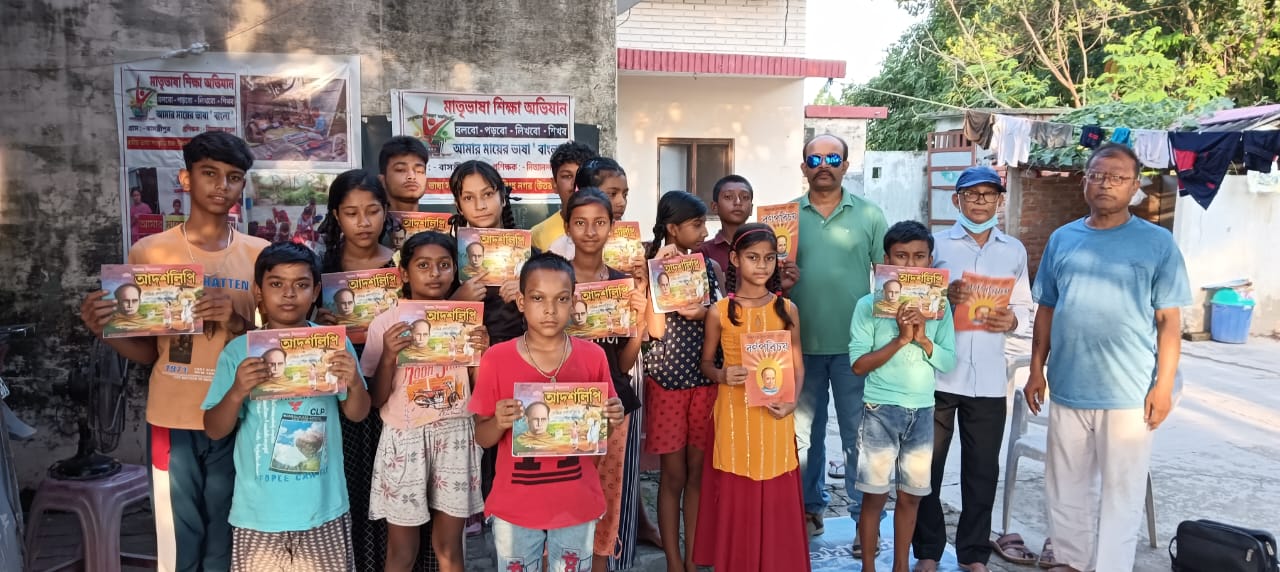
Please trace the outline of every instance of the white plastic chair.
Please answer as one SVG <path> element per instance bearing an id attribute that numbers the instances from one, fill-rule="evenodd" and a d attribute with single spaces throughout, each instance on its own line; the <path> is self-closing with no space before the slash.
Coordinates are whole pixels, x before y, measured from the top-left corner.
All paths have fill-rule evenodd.
<path id="1" fill-rule="evenodd" d="M 1047 436 L 1044 431 L 1028 432 L 1029 425 L 1039 425 L 1047 430 L 1050 412 L 1050 404 L 1047 398 L 1042 406 L 1040 415 L 1034 416 L 1030 414 L 1023 393 L 1020 389 L 1013 391 L 1013 408 L 1008 437 L 1008 448 L 1005 467 L 1002 525 L 1005 535 L 1009 532 L 1010 515 L 1019 459 L 1025 457 L 1044 462 L 1047 447 L 1046 440 Z M 1153 490 L 1150 473 L 1147 474 L 1145 512 L 1147 519 L 1147 535 L 1151 548 L 1157 548 Z M 1012 363 L 1009 367 L 1011 387 L 1017 367 Z"/>

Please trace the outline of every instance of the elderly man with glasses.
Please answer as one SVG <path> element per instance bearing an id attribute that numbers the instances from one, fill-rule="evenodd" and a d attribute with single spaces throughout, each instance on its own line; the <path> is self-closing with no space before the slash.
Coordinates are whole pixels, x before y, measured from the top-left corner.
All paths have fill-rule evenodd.
<path id="1" fill-rule="evenodd" d="M 848 145 L 836 135 L 824 134 L 812 138 L 803 148 L 801 169 L 809 184 L 809 192 L 795 200 L 800 206 L 798 257 L 794 267 L 783 268 L 783 281 L 796 280 L 790 292 L 800 314 L 805 377 L 795 414 L 798 451 L 802 474 L 804 499 L 810 535 L 823 533 L 822 517 L 829 500 L 824 488 L 826 461 L 825 441 L 829 398 L 834 397 L 846 473 L 855 474 L 857 461 L 857 430 L 861 419 L 865 378 L 853 374 L 849 358 L 850 324 L 856 302 L 871 291 L 870 276 L 873 262 L 884 258 L 883 238 L 888 226 L 880 207 L 843 189 L 842 182 L 848 167 Z M 845 488 L 851 501 L 850 514 L 857 521 L 861 507 L 861 493 L 853 489 L 854 479 L 845 478 Z M 854 553 L 859 558 L 862 552 L 855 539 Z"/>

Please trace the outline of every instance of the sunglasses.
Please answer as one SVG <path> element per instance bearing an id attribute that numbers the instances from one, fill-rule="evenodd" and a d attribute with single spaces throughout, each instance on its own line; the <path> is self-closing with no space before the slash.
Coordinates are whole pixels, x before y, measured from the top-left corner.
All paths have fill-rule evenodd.
<path id="1" fill-rule="evenodd" d="M 806 165 L 811 169 L 818 168 L 824 162 L 832 168 L 839 168 L 842 164 L 844 159 L 840 154 L 832 153 L 824 157 L 816 154 L 810 155 L 805 158 Z"/>

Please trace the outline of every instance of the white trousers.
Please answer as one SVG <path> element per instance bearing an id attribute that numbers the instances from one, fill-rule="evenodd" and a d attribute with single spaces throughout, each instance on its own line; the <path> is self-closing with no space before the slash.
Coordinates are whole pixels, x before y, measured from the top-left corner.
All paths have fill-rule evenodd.
<path id="1" fill-rule="evenodd" d="M 1143 409 L 1099 410 L 1074 409 L 1054 403 L 1048 425 L 1045 475 L 1050 535 L 1053 541 L 1056 560 L 1081 571 L 1112 572 L 1131 572 L 1134 566 L 1136 542 L 1142 521 L 1153 434 L 1146 426 Z"/>

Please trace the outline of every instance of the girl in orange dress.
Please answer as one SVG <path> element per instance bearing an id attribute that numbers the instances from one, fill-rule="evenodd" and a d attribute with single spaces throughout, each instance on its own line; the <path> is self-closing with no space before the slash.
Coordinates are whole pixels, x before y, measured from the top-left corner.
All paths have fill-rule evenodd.
<path id="1" fill-rule="evenodd" d="M 805 572 L 810 571 L 808 543 L 800 485 L 792 403 L 778 403 L 748 408 L 744 384 L 749 372 L 742 364 L 741 337 L 742 333 L 789 330 L 797 396 L 804 378 L 798 314 L 795 305 L 781 296 L 776 237 L 768 225 L 754 223 L 741 226 L 731 240 L 730 263 L 725 276 L 727 297 L 717 302 L 707 314 L 701 368 L 704 375 L 718 383 L 714 412 L 714 442 L 708 450 L 704 469 L 701 502 L 695 538 L 694 563 L 735 572 L 772 571 Z M 714 367 L 717 346 L 723 349 L 724 368 Z"/>

